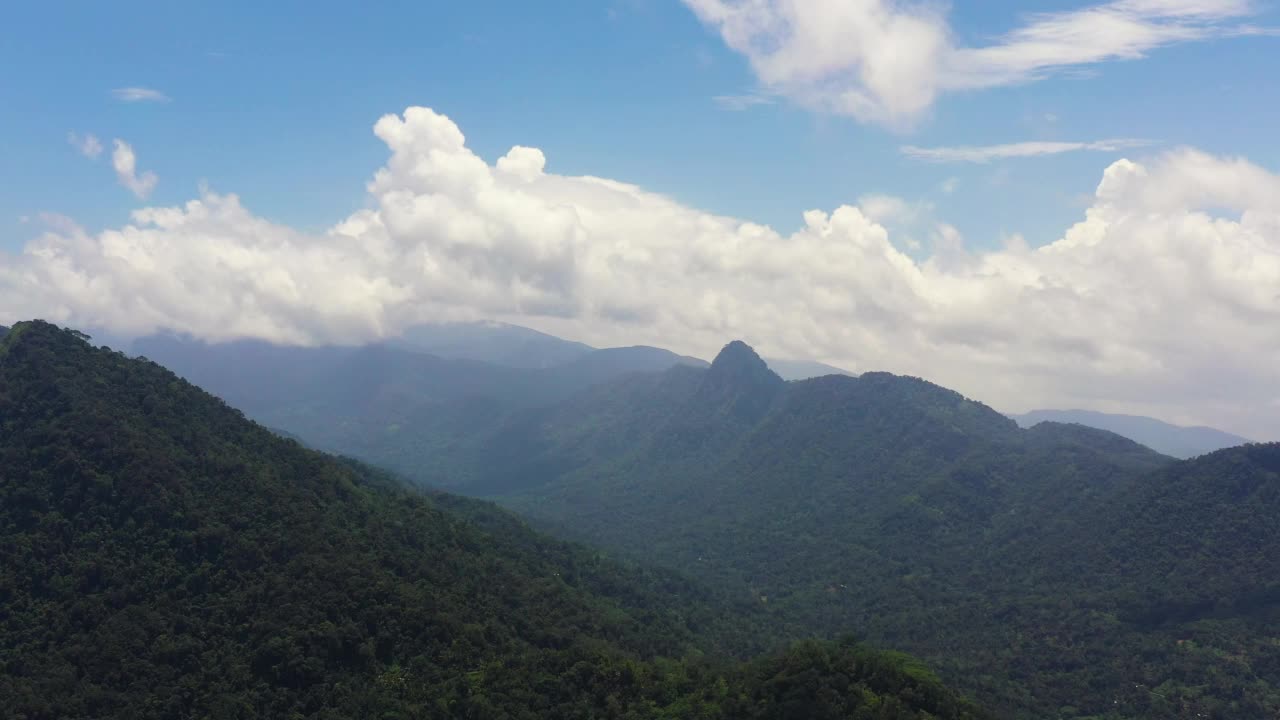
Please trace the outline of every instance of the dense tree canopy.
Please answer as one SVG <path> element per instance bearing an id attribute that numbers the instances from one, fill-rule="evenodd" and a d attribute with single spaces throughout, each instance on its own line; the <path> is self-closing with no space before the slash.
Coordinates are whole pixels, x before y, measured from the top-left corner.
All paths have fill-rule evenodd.
<path id="1" fill-rule="evenodd" d="M 1024 430 L 992 409 L 922 380 L 877 373 L 783 384 L 744 344 L 733 343 L 709 369 L 686 367 L 622 378 L 547 407 L 511 411 L 499 422 L 457 431 L 439 419 L 394 444 L 417 460 L 419 480 L 495 498 L 560 532 L 695 574 L 758 605 L 782 629 L 833 634 L 855 629 L 877 643 L 920 653 L 950 681 L 1017 717 L 1164 717 L 1179 713 L 1225 718 L 1268 717 L 1280 711 L 1277 637 L 1267 622 L 1280 548 L 1268 518 L 1280 517 L 1266 465 L 1242 459 L 1267 450 L 1245 448 L 1180 464 L 1116 435 L 1080 426 L 1046 423 Z"/>
<path id="2" fill-rule="evenodd" d="M 583 385 L 578 394 L 539 397 L 523 382 L 471 382 L 442 366 L 407 385 L 403 373 L 369 374 L 353 369 L 353 401 L 311 390 L 303 397 L 328 399 L 259 404 L 267 419 L 324 448 L 347 451 L 401 469 L 425 484 L 496 499 L 542 527 L 625 555 L 679 569 L 756 608 L 749 622 L 758 638 L 858 632 L 872 642 L 920 654 L 944 679 L 1010 716 L 1022 718 L 1280 717 L 1280 640 L 1277 610 L 1280 544 L 1275 474 L 1267 460 L 1275 446 L 1249 446 L 1179 463 L 1113 434 L 1077 425 L 1045 423 L 1023 430 L 994 410 L 920 379 L 877 373 L 782 383 L 746 345 L 732 342 L 710 368 L 683 367 Z"/>
<path id="3" fill-rule="evenodd" d="M 331 718 L 975 718 L 983 716 L 909 658 L 848 643 L 803 643 L 740 666 L 716 658 L 770 642 L 756 636 L 758 610 L 721 606 L 711 594 L 671 573 L 623 566 L 588 550 L 544 537 L 493 506 L 446 496 L 426 497 L 367 467 L 316 453 L 267 430 L 156 365 L 92 347 L 79 335 L 35 321 L 18 325 L 0 343 L 0 637 L 0 692 L 8 718 L 326 717 Z"/>

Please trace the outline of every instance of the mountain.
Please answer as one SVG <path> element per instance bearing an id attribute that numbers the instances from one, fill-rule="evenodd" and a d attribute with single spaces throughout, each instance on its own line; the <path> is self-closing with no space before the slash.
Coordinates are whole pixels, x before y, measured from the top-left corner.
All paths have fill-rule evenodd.
<path id="1" fill-rule="evenodd" d="M 1186 427 L 1173 425 L 1152 418 L 1081 410 L 1037 410 L 1028 413 L 1010 416 L 1025 428 L 1046 421 L 1078 424 L 1110 431 L 1129 438 L 1156 451 L 1176 458 L 1185 459 L 1227 448 L 1250 443 L 1248 439 L 1209 427 Z"/>
<path id="2" fill-rule="evenodd" d="M 1211 563 L 1257 569 L 1280 547 L 1236 537 L 1213 551 L 1193 543 L 1213 536 L 1212 519 L 1160 496 L 1148 501 L 1170 515 L 1162 527 L 1191 533 L 1176 557 L 1158 551 L 1158 530 L 1129 557 L 1124 544 L 1099 544 L 1100 539 L 1120 537 L 1143 505 L 1135 488 L 1155 486 L 1184 465 L 1117 434 L 1080 425 L 1047 422 L 1025 429 L 988 407 L 923 380 L 880 373 L 783 382 L 749 346 L 732 342 L 708 368 L 676 363 L 659 372 L 625 372 L 584 382 L 585 373 L 506 368 L 379 347 L 356 348 L 338 366 L 303 383 L 296 398 L 272 397 L 272 375 L 228 376 L 233 383 L 262 387 L 254 415 L 320 446 L 376 459 L 422 483 L 497 500 L 547 530 L 697 576 L 731 597 L 763 609 L 772 625 L 825 636 L 854 629 L 876 644 L 918 653 L 948 680 L 1010 718 L 1163 717 L 1188 712 L 1214 718 L 1270 717 L 1280 713 L 1275 635 L 1265 623 L 1269 590 L 1241 590 L 1206 616 L 1201 595 L 1164 606 L 1159 597 L 1186 598 L 1185 583 L 1216 577 L 1206 569 Z M 235 363 L 235 354 L 212 345 L 199 350 L 219 367 Z M 1195 481 L 1210 484 L 1227 465 L 1214 465 Z M 1234 657 L 1245 657 L 1247 672 L 1223 668 Z M 288 388 L 307 371 L 274 383 Z M 1257 481 L 1258 468 L 1240 471 Z"/>
<path id="3" fill-rule="evenodd" d="M 467 358 L 486 354 L 485 348 L 503 346 L 517 353 L 521 342 L 564 348 L 566 341 L 516 326 L 486 323 L 422 326 L 417 330 L 438 341 L 450 340 L 454 357 L 435 356 L 402 341 L 360 346 L 295 347 L 254 340 L 211 343 L 174 335 L 155 335 L 135 340 L 131 352 L 155 361 L 224 399 L 259 422 L 306 441 L 311 447 L 350 455 L 445 487 L 466 481 L 456 465 L 439 463 L 440 452 L 467 445 L 471 437 L 530 409 L 553 406 L 591 387 L 635 373 L 659 373 L 676 366 L 709 367 L 705 361 L 645 345 L 595 350 L 576 343 L 571 359 L 546 367 L 517 367 Z"/>
<path id="4" fill-rule="evenodd" d="M 1280 513 L 1280 444 L 1253 444 L 1216 452 L 1168 466 L 1127 486 L 1109 502 L 1107 507 L 1075 528 L 1075 537 L 1063 537 L 1051 549 L 1061 552 L 1049 564 L 1063 581 L 1070 581 L 1088 566 L 1104 567 L 1121 580 L 1114 594 L 1126 617 L 1139 624 L 1152 627 L 1209 619 L 1221 624 L 1253 618 L 1280 619 Z"/>
<path id="5" fill-rule="evenodd" d="M 4 326 L 0 326 L 0 339 L 3 339 L 5 335 L 9 332 L 9 328 Z"/>
<path id="6" fill-rule="evenodd" d="M 155 364 L 90 346 L 81 335 L 37 321 L 17 325 L 0 345 L 0 602 L 0 692 L 10 718 L 314 717 L 671 718 L 980 718 L 986 715 L 947 690 L 915 660 L 848 642 L 803 642 L 742 664 L 714 659 L 719 647 L 744 647 L 768 634 L 757 610 L 728 608 L 676 574 L 620 566 L 591 551 L 543 537 L 494 507 L 462 498 L 414 493 L 380 471 L 311 451 L 266 429 Z"/>
<path id="7" fill-rule="evenodd" d="M 1268 523 L 1280 510 L 1266 464 L 1226 454 L 1199 465 L 1178 462 L 1114 433 L 1078 425 L 1046 422 L 1025 430 L 991 408 L 918 378 L 872 373 L 784 383 L 748 346 L 731 342 L 707 369 L 683 367 L 601 383 L 552 407 L 530 409 L 438 451 L 420 479 L 431 483 L 454 476 L 456 489 L 496 500 L 563 534 L 687 572 L 767 608 L 779 620 L 817 633 L 854 628 L 873 642 L 918 653 L 950 681 L 1009 717 L 1215 717 L 1273 717 L 1280 709 L 1280 641 L 1270 621 L 1275 598 L 1267 580 L 1280 551 L 1280 538 Z M 1161 547 L 1163 537 L 1179 538 L 1174 551 Z M 1232 665 L 1243 649 L 1247 672 Z"/>
<path id="8" fill-rule="evenodd" d="M 484 321 L 480 322 L 432 323 L 413 326 L 388 343 L 394 346 L 422 352 L 444 358 L 476 360 L 500 366 L 543 369 L 572 363 L 598 350 L 583 343 L 567 340 L 525 327 L 499 322 Z M 598 351 L 615 356 L 638 371 L 653 371 L 656 364 L 666 363 L 655 369 L 664 369 L 677 362 L 701 366 L 707 366 L 706 361 L 686 356 L 680 356 L 663 349 L 645 346 L 630 348 L 612 348 Z M 785 379 L 794 380 L 833 374 L 850 375 L 847 371 L 815 361 L 769 359 L 767 363 Z"/>
<path id="9" fill-rule="evenodd" d="M 829 375 L 841 375 L 852 376 L 856 374 L 840 368 L 815 361 L 801 360 L 786 360 L 771 358 L 766 358 L 767 364 L 782 378 L 789 381 L 802 380 Z"/>
<path id="10" fill-rule="evenodd" d="M 391 341 L 393 345 L 445 358 L 476 360 L 502 366 L 528 368 L 545 368 L 571 362 L 595 350 L 584 344 L 555 337 L 529 328 L 503 323 L 490 321 L 482 322 L 435 323 L 417 325 L 408 329 L 398 338 Z"/>
<path id="11" fill-rule="evenodd" d="M 578 378 L 582 387 L 609 380 L 628 373 L 645 372 L 660 372 L 678 365 L 687 365 L 695 367 L 707 367 L 706 361 L 691 357 L 679 355 L 668 350 L 647 346 L 631 346 L 593 350 L 555 368 L 546 370 L 547 374 L 563 374 Z"/>
<path id="12" fill-rule="evenodd" d="M 261 423 L 304 439 L 315 448 L 351 455 L 397 471 L 419 474 L 430 464 L 439 444 L 451 444 L 522 410 L 555 404 L 593 385 L 633 373 L 657 372 L 679 365 L 706 365 L 701 361 L 645 346 L 588 351 L 566 363 L 546 368 L 508 367 L 469 359 L 443 358 L 389 344 L 311 347 L 282 346 L 255 340 L 212 343 L 171 335 L 156 335 L 135 340 L 131 351 L 159 363 L 218 396 Z"/>

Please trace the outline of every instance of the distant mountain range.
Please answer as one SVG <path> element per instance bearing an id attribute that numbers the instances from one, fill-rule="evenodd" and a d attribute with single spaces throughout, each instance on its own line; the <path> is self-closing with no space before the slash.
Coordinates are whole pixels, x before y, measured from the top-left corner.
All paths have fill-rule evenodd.
<path id="1" fill-rule="evenodd" d="M 388 343 L 395 346 L 419 351 L 445 358 L 476 360 L 509 367 L 532 368 L 546 368 L 567 363 L 589 354 L 596 349 L 585 344 L 566 340 L 524 327 L 498 322 L 460 322 L 452 323 L 421 324 L 408 329 L 398 338 L 390 339 Z"/>
<path id="2" fill-rule="evenodd" d="M 1186 427 L 1169 424 L 1153 418 L 1082 410 L 1038 410 L 1027 413 L 1010 415 L 1021 427 L 1030 427 L 1041 422 L 1075 423 L 1116 433 L 1169 456 L 1185 459 L 1252 442 L 1246 438 L 1209 427 Z"/>
<path id="3" fill-rule="evenodd" d="M 570 363 L 598 350 L 583 343 L 563 339 L 521 326 L 498 322 L 488 321 L 426 324 L 411 327 L 400 336 L 387 342 L 393 346 L 416 350 L 444 358 L 477 360 L 501 366 L 525 368 L 549 368 Z M 768 364 L 786 380 L 795 380 L 831 374 L 851 375 L 848 371 L 815 361 L 770 359 Z M 705 367 L 708 363 L 704 360 L 688 356 L 678 356 L 683 363 Z M 640 346 L 632 350 L 664 353 L 668 351 Z"/>

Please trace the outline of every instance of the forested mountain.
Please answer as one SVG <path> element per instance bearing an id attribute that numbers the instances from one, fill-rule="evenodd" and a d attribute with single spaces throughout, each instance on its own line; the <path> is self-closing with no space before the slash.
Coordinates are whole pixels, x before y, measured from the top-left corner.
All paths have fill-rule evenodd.
<path id="1" fill-rule="evenodd" d="M 4 339 L 2 338 L 9 332 L 9 328 L 8 328 L 4 326 L 0 326 L 0 339 Z"/>
<path id="2" fill-rule="evenodd" d="M 131 351 L 163 365 L 242 410 L 259 422 L 305 439 L 313 447 L 359 457 L 380 466 L 417 477 L 435 475 L 444 456 L 446 472 L 463 471 L 449 457 L 472 436 L 506 423 L 514 413 L 553 406 L 591 387 L 635 373 L 657 373 L 677 366 L 708 367 L 705 361 L 648 346 L 595 349 L 521 327 L 497 323 L 460 323 L 418 326 L 391 343 L 356 346 L 296 347 L 251 340 L 211 343 L 170 335 L 149 336 L 133 342 Z M 820 363 L 782 363 L 795 374 L 848 374 Z M 449 477 L 441 485 L 459 484 L 465 478 Z"/>
<path id="3" fill-rule="evenodd" d="M 1010 416 L 1023 427 L 1030 427 L 1041 422 L 1075 423 L 1116 433 L 1169 456 L 1185 459 L 1252 442 L 1246 438 L 1209 427 L 1186 427 L 1169 424 L 1152 418 L 1081 410 L 1037 410 L 1028 413 Z"/>
<path id="4" fill-rule="evenodd" d="M 1027 430 L 987 407 L 923 380 L 878 373 L 786 383 L 744 344 L 731 342 L 708 369 L 678 364 L 662 372 L 622 374 L 567 390 L 552 383 L 534 390 L 489 366 L 468 382 L 444 360 L 400 357 L 334 371 L 273 423 L 324 447 L 339 447 L 392 465 L 421 482 L 495 499 L 558 532 L 694 574 L 762 608 L 774 625 L 825 634 L 856 630 L 878 644 L 918 653 L 955 683 L 1015 718 L 1273 717 L 1280 712 L 1279 638 L 1268 620 L 1276 594 L 1266 579 L 1280 548 L 1264 520 L 1280 513 L 1264 490 L 1274 486 L 1262 465 L 1244 458 L 1248 447 L 1182 464 L 1118 435 L 1077 424 L 1041 423 Z M 1257 487 L 1233 506 L 1206 504 L 1224 477 L 1238 477 L 1241 486 Z M 1183 539 L 1174 553 L 1161 548 L 1166 535 Z M 384 378 L 410 378 L 396 387 Z"/>
<path id="5" fill-rule="evenodd" d="M 320 718 L 975 718 L 983 716 L 907 657 L 850 644 L 808 642 L 742 665 L 716 662 L 715 653 L 769 642 L 758 608 L 729 609 L 675 574 L 622 567 L 588 551 L 540 536 L 492 506 L 447 496 L 425 497 L 362 465 L 312 452 L 245 419 L 241 414 L 154 364 L 91 346 L 78 334 L 35 321 L 18 325 L 0 343 L 0 683 L 6 716 L 17 718 L 315 717 Z"/>
<path id="6" fill-rule="evenodd" d="M 1265 621 L 1277 595 L 1269 583 L 1280 541 L 1265 520 L 1280 515 L 1270 472 L 1250 448 L 1180 464 L 1118 435 L 1078 425 L 1043 423 L 1027 430 L 987 407 L 922 380 L 879 373 L 784 383 L 745 345 L 731 342 L 708 370 L 683 367 L 602 384 L 557 406 L 522 413 L 498 427 L 457 437 L 424 465 L 419 479 L 436 485 L 463 479 L 462 491 L 486 495 L 572 535 L 686 570 L 753 598 L 781 618 L 818 632 L 853 627 L 876 641 L 922 654 L 949 678 L 1016 717 L 1270 717 L 1280 710 L 1280 636 Z"/>

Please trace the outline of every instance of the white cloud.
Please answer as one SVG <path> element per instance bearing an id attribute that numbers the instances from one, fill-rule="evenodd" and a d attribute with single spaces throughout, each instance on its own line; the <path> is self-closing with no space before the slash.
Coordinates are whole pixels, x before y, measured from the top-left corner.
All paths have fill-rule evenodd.
<path id="1" fill-rule="evenodd" d="M 712 98 L 715 103 L 723 109 L 731 111 L 744 111 L 762 105 L 771 105 L 775 103 L 775 99 L 767 95 L 756 93 L 729 95 L 719 95 Z"/>
<path id="2" fill-rule="evenodd" d="M 993 160 L 1040 156 L 1082 151 L 1116 152 L 1151 145 L 1152 141 L 1139 139 L 1110 139 L 1090 142 L 1070 142 L 1036 141 L 980 146 L 924 147 L 905 145 L 900 148 L 902 153 L 911 157 L 933 162 L 948 163 L 964 162 L 977 163 L 987 163 Z"/>
<path id="3" fill-rule="evenodd" d="M 1010 412 L 1037 406 L 1082 406 L 1205 422 L 1261 437 L 1274 435 L 1280 363 L 1280 176 L 1242 160 L 1177 149 L 1141 163 L 1121 159 L 1107 168 L 1086 214 L 1055 243 L 1032 250 L 1015 235 L 996 251 L 971 251 L 955 227 L 931 223 L 932 255 L 916 260 L 896 248 L 894 235 L 871 216 L 892 217 L 910 203 L 864 197 L 863 206 L 807 211 L 802 227 L 789 234 L 739 219 L 708 214 L 629 184 L 603 178 L 556 175 L 540 150 L 518 147 L 492 165 L 474 154 L 453 122 L 427 109 L 415 108 L 379 120 L 374 131 L 390 147 L 390 158 L 369 183 L 369 205 L 322 234 L 304 233 L 254 215 L 234 196 L 207 192 L 183 206 L 139 209 L 125 227 L 92 233 L 63 221 L 14 255 L 0 255 L 0 323 L 32 316 L 129 335 L 169 327 L 212 339 L 252 336 L 287 342 L 357 342 L 391 335 L 422 319 L 496 319 L 519 322 L 600 345 L 648 343 L 709 357 L 727 340 L 742 337 L 770 356 L 815 358 L 855 370 L 882 369 L 924 376 Z"/>
<path id="4" fill-rule="evenodd" d="M 119 139 L 115 139 L 112 157 L 112 163 L 118 179 L 120 183 L 140 199 L 145 199 L 155 187 L 159 178 L 152 171 L 145 171 L 139 175 L 136 166 L 136 157 L 131 145 Z"/>
<path id="5" fill-rule="evenodd" d="M 683 0 L 703 22 L 719 32 L 726 45 L 748 58 L 762 88 L 813 109 L 889 125 L 908 125 L 929 109 L 940 94 L 1036 81 L 1056 73 L 1081 70 L 1101 62 L 1139 58 L 1149 52 L 1168 45 L 1264 31 L 1235 23 L 1254 14 L 1251 0 L 1115 0 L 1075 10 L 1030 14 L 1015 29 L 984 47 L 959 46 L 941 3 L 907 3 L 889 0 Z"/>
<path id="6" fill-rule="evenodd" d="M 164 93 L 154 89 L 142 87 L 125 87 L 112 90 L 112 95 L 118 100 L 125 102 L 169 102 L 170 98 Z"/>
<path id="7" fill-rule="evenodd" d="M 91 159 L 95 159 L 101 154 L 103 147 L 98 138 L 92 134 L 86 134 L 81 136 L 75 132 L 68 132 L 68 142 L 79 152 L 84 156 Z"/>
<path id="8" fill-rule="evenodd" d="M 891 227 L 902 225 L 915 225 L 931 221 L 934 210 L 933 205 L 926 201 L 909 201 L 900 197 L 877 193 L 862 195 L 858 200 L 857 207 L 865 216 L 873 222 Z"/>

